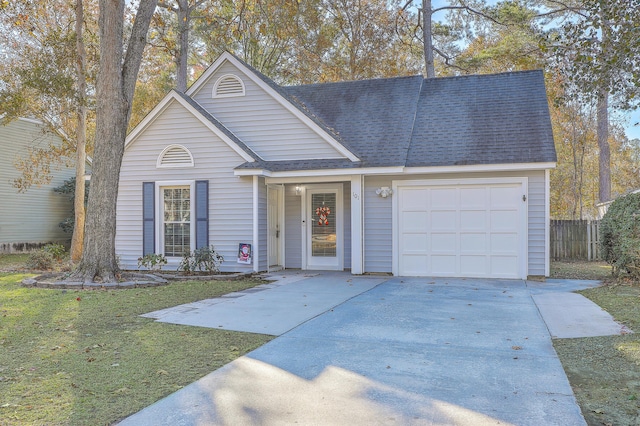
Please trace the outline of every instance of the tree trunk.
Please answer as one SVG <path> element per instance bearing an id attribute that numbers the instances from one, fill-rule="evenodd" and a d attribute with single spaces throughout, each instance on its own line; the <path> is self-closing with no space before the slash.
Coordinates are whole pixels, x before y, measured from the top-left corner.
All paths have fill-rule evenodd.
<path id="1" fill-rule="evenodd" d="M 100 0 L 99 32 L 100 36 L 100 64 L 96 87 L 97 108 L 96 113 L 96 132 L 92 180 L 87 209 L 86 232 L 83 255 L 80 263 L 74 273 L 73 279 L 80 279 L 85 282 L 111 282 L 116 280 L 119 272 L 115 252 L 116 206 L 120 170 L 135 84 L 146 42 L 146 36 L 157 0 L 141 0 L 132 29 L 124 61 L 122 60 L 123 52 L 124 0 Z"/>
<path id="2" fill-rule="evenodd" d="M 178 20 L 178 50 L 176 60 L 176 67 L 177 71 L 176 76 L 176 89 L 181 92 L 186 92 L 187 86 L 188 53 L 188 41 L 190 21 L 190 8 L 187 0 L 178 0 L 178 10 L 177 14 Z"/>
<path id="3" fill-rule="evenodd" d="M 610 148 L 608 140 L 609 121 L 608 118 L 608 93 L 606 89 L 601 89 L 598 94 L 597 109 L 597 135 L 599 151 L 599 202 L 605 202 L 611 200 L 611 181 L 610 158 Z"/>
<path id="4" fill-rule="evenodd" d="M 84 13 L 82 0 L 76 0 L 76 21 L 75 26 L 77 54 L 76 66 L 78 90 L 78 103 L 76 137 L 76 175 L 74 201 L 74 228 L 70 250 L 72 262 L 76 263 L 81 259 L 84 237 L 85 215 L 85 181 L 84 177 L 85 173 L 86 149 L 86 117 L 87 113 L 86 100 L 86 86 L 85 75 L 86 53 L 83 38 Z"/>
<path id="5" fill-rule="evenodd" d="M 422 5 L 423 26 L 422 24 L 423 34 L 424 54 L 426 74 L 426 78 L 435 78 L 434 56 L 433 52 L 432 31 L 432 0 L 423 0 Z"/>

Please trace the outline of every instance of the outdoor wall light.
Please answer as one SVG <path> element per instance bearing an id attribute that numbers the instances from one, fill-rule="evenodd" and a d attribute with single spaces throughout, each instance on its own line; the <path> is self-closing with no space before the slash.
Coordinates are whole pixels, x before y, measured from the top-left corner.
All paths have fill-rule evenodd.
<path id="1" fill-rule="evenodd" d="M 392 195 L 393 194 L 393 190 L 391 188 L 387 187 L 381 187 L 376 190 L 376 194 L 383 198 L 386 198 Z"/>
<path id="2" fill-rule="evenodd" d="M 295 193 L 298 197 L 299 196 L 302 194 L 302 187 L 300 185 L 296 185 L 295 189 Z"/>

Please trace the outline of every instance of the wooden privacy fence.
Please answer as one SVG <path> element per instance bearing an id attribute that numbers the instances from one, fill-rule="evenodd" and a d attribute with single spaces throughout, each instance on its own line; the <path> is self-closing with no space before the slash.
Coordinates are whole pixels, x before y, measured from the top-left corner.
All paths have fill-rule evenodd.
<path id="1" fill-rule="evenodd" d="M 601 259 L 600 248 L 600 221 L 578 220 L 550 220 L 550 255 L 552 260 L 587 260 L 589 261 Z"/>

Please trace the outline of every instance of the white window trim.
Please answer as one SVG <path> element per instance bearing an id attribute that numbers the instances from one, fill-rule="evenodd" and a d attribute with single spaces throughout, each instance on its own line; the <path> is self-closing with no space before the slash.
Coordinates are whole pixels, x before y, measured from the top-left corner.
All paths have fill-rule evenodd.
<path id="1" fill-rule="evenodd" d="M 182 145 L 178 144 L 171 144 L 164 148 L 160 154 L 157 159 L 156 168 L 171 168 L 190 167 L 194 167 L 195 163 L 194 164 L 194 159 L 189 149 L 188 149 Z M 190 163 L 167 164 L 163 164 L 162 162 L 166 152 L 175 148 L 181 149 L 188 154 L 190 159 Z"/>
<path id="2" fill-rule="evenodd" d="M 174 181 L 155 181 L 155 196 L 157 201 L 156 210 L 156 234 L 158 238 L 156 238 L 156 248 L 155 253 L 164 254 L 164 210 L 163 212 L 164 203 L 162 197 L 162 189 L 170 187 L 182 187 L 189 186 L 190 190 L 190 219 L 190 249 L 191 251 L 195 250 L 195 198 L 195 180 L 178 180 Z M 167 256 L 167 259 L 175 260 L 176 259 L 181 259 L 181 257 L 173 256 Z"/>
<path id="3" fill-rule="evenodd" d="M 215 83 L 213 87 L 212 94 L 212 98 L 217 98 L 238 97 L 245 96 L 246 92 L 245 84 L 241 78 L 234 74 L 225 74 L 218 78 Z M 232 78 L 239 82 L 242 88 L 241 93 L 236 93 L 218 94 L 218 88 L 222 81 L 229 78 Z"/>

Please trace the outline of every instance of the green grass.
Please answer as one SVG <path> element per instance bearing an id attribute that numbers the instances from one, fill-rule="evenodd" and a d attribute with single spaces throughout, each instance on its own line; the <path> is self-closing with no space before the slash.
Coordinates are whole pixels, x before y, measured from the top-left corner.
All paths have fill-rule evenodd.
<path id="1" fill-rule="evenodd" d="M 614 425 L 640 425 L 640 327 L 640 284 L 612 278 L 609 265 L 595 262 L 554 262 L 551 269 L 562 278 L 576 278 L 605 280 L 606 285 L 578 292 L 588 298 L 612 315 L 615 319 L 633 330 L 634 334 L 570 339 L 555 339 L 553 343 L 565 370 L 585 418 L 589 426 Z"/>
<path id="2" fill-rule="evenodd" d="M 0 271 L 15 270 L 23 269 L 28 258 L 30 254 L 0 254 Z"/>
<path id="3" fill-rule="evenodd" d="M 154 288 L 105 291 L 72 291 L 23 288 L 18 284 L 26 275 L 14 273 L 0 273 L 0 425 L 109 425 L 143 408 L 270 340 L 269 336 L 159 323 L 138 316 L 143 313 L 217 296 L 257 285 L 257 281 L 182 282 Z"/>
<path id="4" fill-rule="evenodd" d="M 569 261 L 551 261 L 550 276 L 552 278 L 581 279 L 596 280 L 605 280 L 611 277 L 611 266 L 605 262 L 595 262 L 577 261 L 573 262 Z"/>

